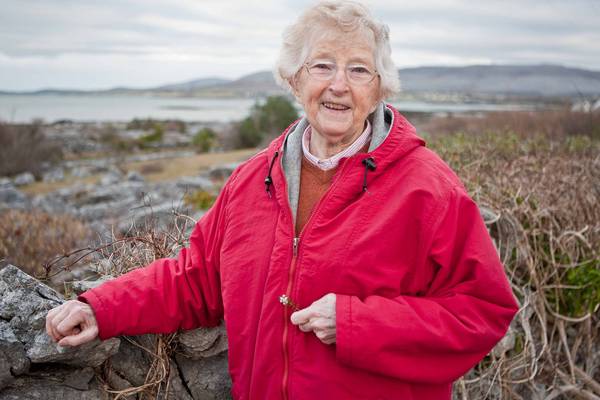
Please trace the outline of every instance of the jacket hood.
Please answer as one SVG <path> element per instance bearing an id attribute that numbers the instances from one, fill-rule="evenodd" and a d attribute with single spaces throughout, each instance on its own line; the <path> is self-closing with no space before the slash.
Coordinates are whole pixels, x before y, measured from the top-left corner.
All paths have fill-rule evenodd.
<path id="1" fill-rule="evenodd" d="M 420 146 L 425 146 L 425 141 L 417 135 L 414 127 L 391 105 L 381 102 L 373 113 L 369 117 L 373 130 L 368 153 L 360 153 L 354 156 L 340 161 L 340 167 L 350 160 L 359 168 L 364 169 L 363 179 L 357 182 L 357 190 L 367 190 L 368 182 L 368 175 L 373 176 L 384 171 L 387 166 L 408 154 Z M 268 173 L 265 178 L 266 191 L 271 196 L 271 185 L 283 184 L 281 192 L 287 193 L 287 198 L 294 217 L 296 215 L 299 193 L 302 152 L 301 146 L 302 134 L 309 124 L 307 118 L 303 117 L 294 122 L 284 131 L 282 135 L 274 140 L 267 149 Z"/>
<path id="2" fill-rule="evenodd" d="M 427 145 L 425 141 L 417 135 L 415 127 L 391 105 L 381 102 L 375 111 L 368 117 L 373 127 L 373 134 L 368 152 L 364 154 L 366 159 L 369 156 L 376 159 L 379 167 L 403 157 L 418 147 Z M 279 157 L 290 155 L 293 140 L 295 135 L 300 135 L 309 124 L 305 116 L 291 123 L 280 136 L 270 143 L 267 149 L 267 157 L 270 164 L 277 151 Z"/>

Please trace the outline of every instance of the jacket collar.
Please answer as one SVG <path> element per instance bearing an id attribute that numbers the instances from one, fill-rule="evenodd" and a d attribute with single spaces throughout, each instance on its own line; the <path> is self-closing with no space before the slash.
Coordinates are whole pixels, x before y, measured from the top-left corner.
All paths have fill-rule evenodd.
<path id="1" fill-rule="evenodd" d="M 381 173 L 388 164 L 404 156 L 419 146 L 425 146 L 425 141 L 416 135 L 414 127 L 395 109 L 390 105 L 381 102 L 369 117 L 373 130 L 372 137 L 368 152 L 359 154 L 350 158 L 359 165 L 366 158 L 374 158 L 378 168 L 372 173 Z M 275 156 L 277 168 L 273 169 L 273 182 L 283 189 L 276 191 L 280 201 L 288 200 L 295 220 L 298 201 L 302 152 L 302 134 L 309 124 L 307 118 L 303 117 L 290 125 L 281 136 L 274 140 L 267 149 L 267 157 L 269 165 L 273 164 Z M 287 193 L 287 199 L 281 198 L 283 193 Z M 340 167 L 344 160 L 340 161 Z"/>

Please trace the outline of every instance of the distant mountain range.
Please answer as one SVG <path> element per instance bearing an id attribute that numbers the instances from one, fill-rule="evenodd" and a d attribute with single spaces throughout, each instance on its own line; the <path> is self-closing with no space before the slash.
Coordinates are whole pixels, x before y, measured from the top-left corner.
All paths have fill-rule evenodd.
<path id="1" fill-rule="evenodd" d="M 406 95 L 441 94 L 453 94 L 473 96 L 546 97 L 563 97 L 600 96 L 600 71 L 596 71 L 552 65 L 529 65 L 525 66 L 503 65 L 478 65 L 461 67 L 422 67 L 398 69 L 402 85 L 402 92 Z M 283 93 L 282 89 L 277 86 L 270 71 L 261 71 L 233 80 L 223 79 L 215 77 L 194 80 L 144 89 L 135 89 L 122 87 L 98 91 L 68 90 L 49 89 L 30 92 L 0 92 L 0 94 L 32 94 L 36 95 L 53 94 L 65 95 L 77 94 L 101 95 L 106 94 L 149 95 L 183 97 L 255 97 Z"/>

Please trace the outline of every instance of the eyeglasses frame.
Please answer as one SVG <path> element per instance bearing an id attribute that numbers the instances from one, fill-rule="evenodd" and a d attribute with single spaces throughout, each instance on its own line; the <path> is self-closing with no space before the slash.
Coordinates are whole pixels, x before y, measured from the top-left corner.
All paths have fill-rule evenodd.
<path id="1" fill-rule="evenodd" d="M 371 83 L 376 77 L 380 76 L 376 68 L 373 72 L 373 76 L 370 80 L 363 83 L 359 83 L 353 82 L 348 76 L 348 74 L 347 65 L 345 69 L 344 67 L 344 74 L 348 83 L 355 85 L 367 85 Z M 309 76 L 314 78 L 323 82 L 332 80 L 335 76 L 335 72 L 332 77 L 328 79 L 321 79 L 314 77 L 316 76 L 310 73 L 309 64 L 315 61 L 313 60 L 304 63 L 302 67 L 305 67 L 307 72 Z M 336 74 L 338 69 L 337 64 L 333 64 L 336 66 Z"/>

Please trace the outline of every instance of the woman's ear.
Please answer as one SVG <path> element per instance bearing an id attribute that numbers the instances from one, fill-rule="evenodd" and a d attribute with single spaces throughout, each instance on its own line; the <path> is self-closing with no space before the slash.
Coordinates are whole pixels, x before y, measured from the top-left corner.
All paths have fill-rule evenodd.
<path id="1" fill-rule="evenodd" d="M 383 101 L 385 101 L 385 96 L 383 92 L 380 87 L 380 91 L 376 101 L 373 106 L 371 113 L 375 111 L 380 103 Z"/>
<path id="2" fill-rule="evenodd" d="M 300 95 L 299 86 L 298 82 L 297 75 L 295 75 L 290 78 L 287 79 L 288 83 L 290 86 L 292 93 L 298 102 L 300 102 Z"/>

